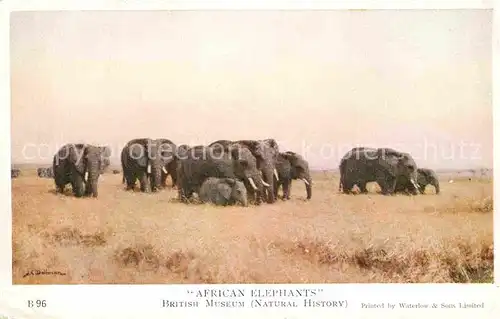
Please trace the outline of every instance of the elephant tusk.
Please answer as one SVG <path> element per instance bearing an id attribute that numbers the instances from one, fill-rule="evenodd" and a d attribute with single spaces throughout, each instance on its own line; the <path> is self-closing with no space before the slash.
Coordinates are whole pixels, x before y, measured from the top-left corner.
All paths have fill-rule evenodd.
<path id="1" fill-rule="evenodd" d="M 274 174 L 276 178 L 277 181 L 279 181 L 278 173 L 276 169 L 274 169 Z"/>
<path id="2" fill-rule="evenodd" d="M 251 177 L 248 177 L 248 180 L 253 188 L 255 189 L 253 190 L 257 190 L 258 189 L 253 180 Z"/>
<path id="3" fill-rule="evenodd" d="M 419 190 L 420 188 L 416 182 L 415 183 L 414 179 L 410 179 L 411 181 L 411 182 L 416 189 Z"/>
<path id="4" fill-rule="evenodd" d="M 270 187 L 270 184 L 269 184 L 264 181 L 262 181 L 262 184 L 266 187 Z"/>
<path id="5" fill-rule="evenodd" d="M 310 184 L 305 178 L 301 179 L 303 180 L 305 184 L 309 186 Z"/>
<path id="6" fill-rule="evenodd" d="M 151 174 L 151 166 L 152 165 L 148 164 L 147 169 L 147 173 L 150 174 Z"/>
<path id="7" fill-rule="evenodd" d="M 90 172 L 86 171 L 84 177 L 85 180 L 88 180 L 88 177 L 89 173 Z"/>
<path id="8" fill-rule="evenodd" d="M 168 174 L 168 173 L 165 167 L 162 167 L 162 171 L 166 174 Z"/>

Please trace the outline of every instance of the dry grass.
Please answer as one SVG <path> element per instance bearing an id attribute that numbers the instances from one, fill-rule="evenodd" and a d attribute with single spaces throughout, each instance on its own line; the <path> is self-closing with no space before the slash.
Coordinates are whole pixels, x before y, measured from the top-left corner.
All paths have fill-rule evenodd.
<path id="1" fill-rule="evenodd" d="M 13 180 L 13 284 L 144 283 L 252 283 L 411 282 L 493 282 L 493 184 L 482 181 L 442 183 L 442 194 L 435 196 L 431 187 L 424 196 L 341 195 L 337 193 L 338 179 L 330 174 L 319 173 L 314 177 L 313 200 L 305 202 L 305 188 L 300 182 L 294 182 L 291 201 L 247 207 L 216 207 L 208 205 L 186 205 L 175 201 L 176 191 L 169 189 L 153 194 L 123 191 L 120 175 L 105 174 L 101 183 L 99 199 L 81 199 L 53 193 L 53 180 L 37 178 L 35 174 L 24 171 L 22 176 Z M 61 273 L 23 276 L 32 269 Z"/>

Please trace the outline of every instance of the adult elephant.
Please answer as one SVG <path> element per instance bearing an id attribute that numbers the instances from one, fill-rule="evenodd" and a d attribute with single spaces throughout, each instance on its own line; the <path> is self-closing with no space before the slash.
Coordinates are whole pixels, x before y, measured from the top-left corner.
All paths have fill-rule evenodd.
<path id="1" fill-rule="evenodd" d="M 279 179 L 278 173 L 276 169 L 277 159 L 278 161 L 279 147 L 275 139 L 268 138 L 270 139 L 258 140 L 241 140 L 235 141 L 225 140 L 221 140 L 213 142 L 209 146 L 218 149 L 227 149 L 228 145 L 236 143 L 244 147 L 248 148 L 257 161 L 257 167 L 261 172 L 263 181 L 268 185 L 261 194 L 262 198 L 269 203 L 275 203 L 274 178 Z"/>
<path id="2" fill-rule="evenodd" d="M 197 193 L 199 196 L 201 186 L 205 180 L 211 177 L 224 178 L 236 178 L 242 181 L 247 189 L 251 188 L 258 195 L 256 203 L 260 205 L 260 194 L 263 190 L 263 181 L 257 166 L 256 159 L 248 149 L 237 144 L 234 144 L 225 151 L 204 146 L 198 146 L 190 148 L 185 157 L 180 162 L 178 174 L 179 190 L 179 198 L 183 203 L 192 197 L 193 193 Z"/>
<path id="3" fill-rule="evenodd" d="M 296 153 L 288 151 L 289 152 L 279 153 L 277 163 L 277 170 L 279 178 L 274 180 L 274 194 L 275 198 L 278 198 L 278 191 L 281 186 L 283 190 L 283 200 L 287 200 L 290 199 L 290 195 L 292 180 L 300 179 L 304 182 L 306 190 L 306 194 L 308 201 L 312 196 L 312 179 L 310 175 L 309 166 L 308 162 L 300 155 Z"/>
<path id="4" fill-rule="evenodd" d="M 166 180 L 169 175 L 170 175 L 172 182 L 172 188 L 176 188 L 178 185 L 177 176 L 177 172 L 179 168 L 180 162 L 183 158 L 185 158 L 187 152 L 190 147 L 185 144 L 181 144 L 183 145 L 176 146 L 174 154 L 174 159 L 166 165 L 166 173 L 162 172 L 162 186 L 166 188 Z"/>
<path id="5" fill-rule="evenodd" d="M 71 184 L 73 193 L 77 197 L 87 196 L 98 197 L 98 180 L 100 176 L 109 164 L 109 158 L 111 155 L 111 148 L 104 146 L 96 146 L 88 144 L 66 144 L 60 148 L 53 158 L 53 164 L 52 168 L 57 192 L 63 193 L 64 189 L 67 184 Z"/>
<path id="6" fill-rule="evenodd" d="M 423 194 L 425 193 L 425 189 L 428 184 L 434 186 L 436 195 L 440 193 L 440 186 L 438 177 L 435 171 L 431 169 L 425 168 L 418 168 L 417 171 L 418 176 L 417 177 L 417 185 L 418 183 L 420 193 Z M 406 178 L 402 177 L 403 178 L 399 178 L 396 187 L 395 192 L 399 192 L 406 193 L 413 189 L 412 185 Z"/>
<path id="7" fill-rule="evenodd" d="M 53 178 L 54 176 L 53 172 L 53 168 L 51 167 L 45 168 L 47 167 L 40 167 L 42 168 L 37 168 L 37 173 L 38 177 L 43 178 Z"/>
<path id="8" fill-rule="evenodd" d="M 20 169 L 16 168 L 12 168 L 11 171 L 11 178 L 15 178 L 19 177 L 21 173 Z"/>
<path id="9" fill-rule="evenodd" d="M 140 190 L 143 192 L 155 192 L 162 188 L 162 180 L 168 172 L 167 168 L 170 162 L 174 161 L 175 149 L 175 145 L 169 139 L 161 139 L 139 138 L 129 141 L 123 148 L 121 154 L 121 160 L 123 176 L 123 180 L 127 185 L 126 189 L 130 190 L 135 188 L 138 179 L 140 183 Z"/>
<path id="10" fill-rule="evenodd" d="M 371 182 L 377 182 L 379 185 L 384 195 L 391 194 L 395 192 L 396 185 L 399 178 L 405 178 L 409 180 L 412 187 L 410 193 L 417 195 L 420 186 L 416 183 L 417 177 L 417 166 L 414 160 L 410 154 L 398 151 L 388 148 L 376 148 L 358 147 L 351 150 L 342 158 L 339 166 L 340 174 L 339 190 L 347 194 L 352 192 L 352 188 L 357 185 L 362 193 L 367 193 L 366 183 Z"/>

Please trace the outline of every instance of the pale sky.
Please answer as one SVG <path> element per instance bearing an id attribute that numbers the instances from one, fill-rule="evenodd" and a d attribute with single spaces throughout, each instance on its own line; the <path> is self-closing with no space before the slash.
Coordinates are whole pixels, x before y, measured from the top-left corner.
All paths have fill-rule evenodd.
<path id="1" fill-rule="evenodd" d="M 491 167 L 493 154 L 492 93 L 492 10 L 385 10 L 339 11 L 260 11 L 14 12 L 11 16 L 12 155 L 13 163 L 50 163 L 58 147 L 69 142 L 84 142 L 100 145 L 109 144 L 114 152 L 112 161 L 117 164 L 122 145 L 136 137 L 168 138 L 179 144 L 207 144 L 218 139 L 253 139 L 276 138 L 282 151 L 302 152 L 313 168 L 336 168 L 341 157 L 353 146 L 392 147 L 413 154 L 419 167 L 460 168 Z"/>

